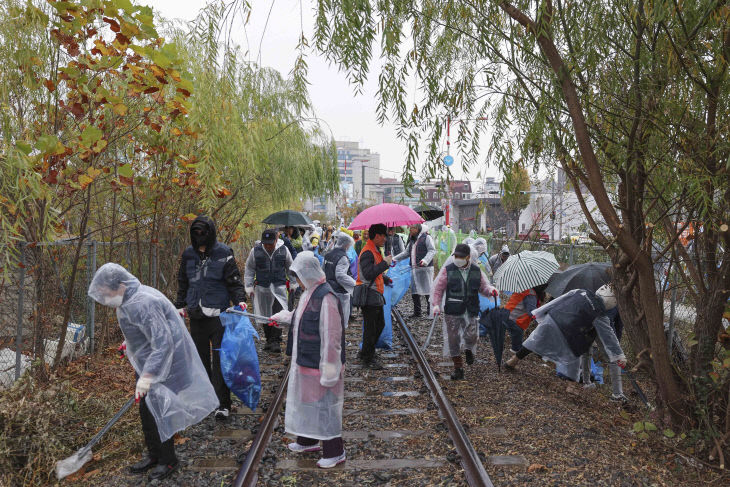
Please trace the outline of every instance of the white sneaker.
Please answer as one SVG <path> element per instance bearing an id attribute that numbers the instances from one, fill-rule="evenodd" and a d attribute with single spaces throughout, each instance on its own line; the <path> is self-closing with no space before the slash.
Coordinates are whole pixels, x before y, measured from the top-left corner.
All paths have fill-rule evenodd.
<path id="1" fill-rule="evenodd" d="M 307 446 L 298 444 L 297 442 L 293 442 L 288 444 L 288 449 L 293 452 L 297 453 L 308 452 L 317 452 L 322 450 L 320 444 L 311 445 Z"/>
<path id="2" fill-rule="evenodd" d="M 216 420 L 226 420 L 229 416 L 229 409 L 225 408 L 220 408 L 215 410 L 214 416 Z"/>
<path id="3" fill-rule="evenodd" d="M 322 458 L 317 462 L 317 466 L 320 468 L 326 469 L 334 467 L 337 465 L 346 461 L 346 455 L 344 451 L 343 454 L 337 457 L 327 458 Z"/>
<path id="4" fill-rule="evenodd" d="M 594 389 L 597 387 L 595 383 L 591 382 L 592 383 L 584 384 L 583 385 L 583 389 Z"/>
<path id="5" fill-rule="evenodd" d="M 610 398 L 611 401 L 615 402 L 628 403 L 629 399 L 623 394 L 612 394 Z"/>

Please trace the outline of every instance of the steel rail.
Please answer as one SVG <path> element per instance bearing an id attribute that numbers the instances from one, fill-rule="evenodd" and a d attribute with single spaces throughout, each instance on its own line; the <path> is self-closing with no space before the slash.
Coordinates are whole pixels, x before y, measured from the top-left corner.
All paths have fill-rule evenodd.
<path id="1" fill-rule="evenodd" d="M 492 483 L 453 408 L 440 387 L 439 383 L 424 354 L 419 347 L 398 310 L 391 310 L 393 315 L 410 350 L 416 361 L 417 365 L 428 388 L 447 425 L 452 441 L 459 455 L 468 485 L 472 487 L 494 487 Z"/>
<path id="2" fill-rule="evenodd" d="M 291 364 L 287 369 L 283 378 L 280 383 L 273 399 L 270 403 L 266 413 L 262 420 L 257 433 L 242 465 L 232 485 L 236 487 L 251 487 L 255 486 L 258 478 L 258 470 L 264 453 L 269 443 L 277 421 L 279 413 L 283 405 L 291 367 Z"/>

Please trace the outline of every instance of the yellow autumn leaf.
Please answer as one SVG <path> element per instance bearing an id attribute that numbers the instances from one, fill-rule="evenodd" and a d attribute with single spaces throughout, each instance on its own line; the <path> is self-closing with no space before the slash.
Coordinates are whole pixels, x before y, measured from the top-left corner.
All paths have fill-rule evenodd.
<path id="1" fill-rule="evenodd" d="M 93 146 L 93 151 L 97 153 L 101 152 L 107 145 L 108 144 L 107 140 L 103 139 L 101 139 Z"/>
<path id="2" fill-rule="evenodd" d="M 101 170 L 93 167 L 89 167 L 87 170 L 87 175 L 93 180 L 103 172 Z"/>
<path id="3" fill-rule="evenodd" d="M 118 103 L 113 106 L 113 110 L 116 114 L 120 116 L 124 116 L 126 115 L 128 111 L 128 107 L 122 103 Z"/>
<path id="4" fill-rule="evenodd" d="M 93 179 L 86 175 L 87 174 L 82 174 L 81 176 L 80 174 L 78 181 L 81 188 L 81 189 L 85 189 L 87 186 L 93 182 Z"/>
<path id="5" fill-rule="evenodd" d="M 182 131 L 177 128 L 173 128 L 171 131 L 173 135 L 178 136 L 182 135 Z"/>

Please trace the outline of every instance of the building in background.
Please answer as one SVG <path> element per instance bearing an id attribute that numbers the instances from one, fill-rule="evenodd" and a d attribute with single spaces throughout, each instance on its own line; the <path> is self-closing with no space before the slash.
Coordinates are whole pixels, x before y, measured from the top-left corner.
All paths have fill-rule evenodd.
<path id="1" fill-rule="evenodd" d="M 474 229 L 477 233 L 484 234 L 497 230 L 505 226 L 508 220 L 508 216 L 502 207 L 501 198 L 492 196 L 488 198 L 474 198 L 457 200 L 453 200 L 452 228 L 467 233 Z"/>
<path id="2" fill-rule="evenodd" d="M 385 192 L 380 184 L 380 155 L 367 148 L 361 148 L 359 142 L 341 141 L 336 141 L 337 159 L 340 182 L 340 194 L 334 198 L 316 198 L 305 201 L 304 210 L 311 213 L 323 213 L 330 218 L 336 216 L 338 207 L 358 205 L 369 206 L 383 202 Z"/>

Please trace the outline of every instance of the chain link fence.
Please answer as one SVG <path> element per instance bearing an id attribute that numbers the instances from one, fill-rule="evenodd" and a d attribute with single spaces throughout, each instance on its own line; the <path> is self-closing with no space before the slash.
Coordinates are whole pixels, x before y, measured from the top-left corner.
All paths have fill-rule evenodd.
<path id="1" fill-rule="evenodd" d="M 174 242 L 101 242 L 92 240 L 84 242 L 79 249 L 77 241 L 67 240 L 41 244 L 21 244 L 17 252 L 17 266 L 0 284 L 0 388 L 8 388 L 34 363 L 52 365 L 56 357 L 61 335 L 65 334 L 65 343 L 60 355 L 61 360 L 70 359 L 115 345 L 122 340 L 113 309 L 98 305 L 85 294 L 97 268 L 108 262 L 119 263 L 139 278 L 142 283 L 155 287 L 172 299 L 177 288 L 178 258 L 187 242 L 182 239 Z M 72 290 L 68 289 L 75 261 L 77 261 L 75 283 Z M 68 321 L 63 322 L 67 304 L 69 309 Z"/>

